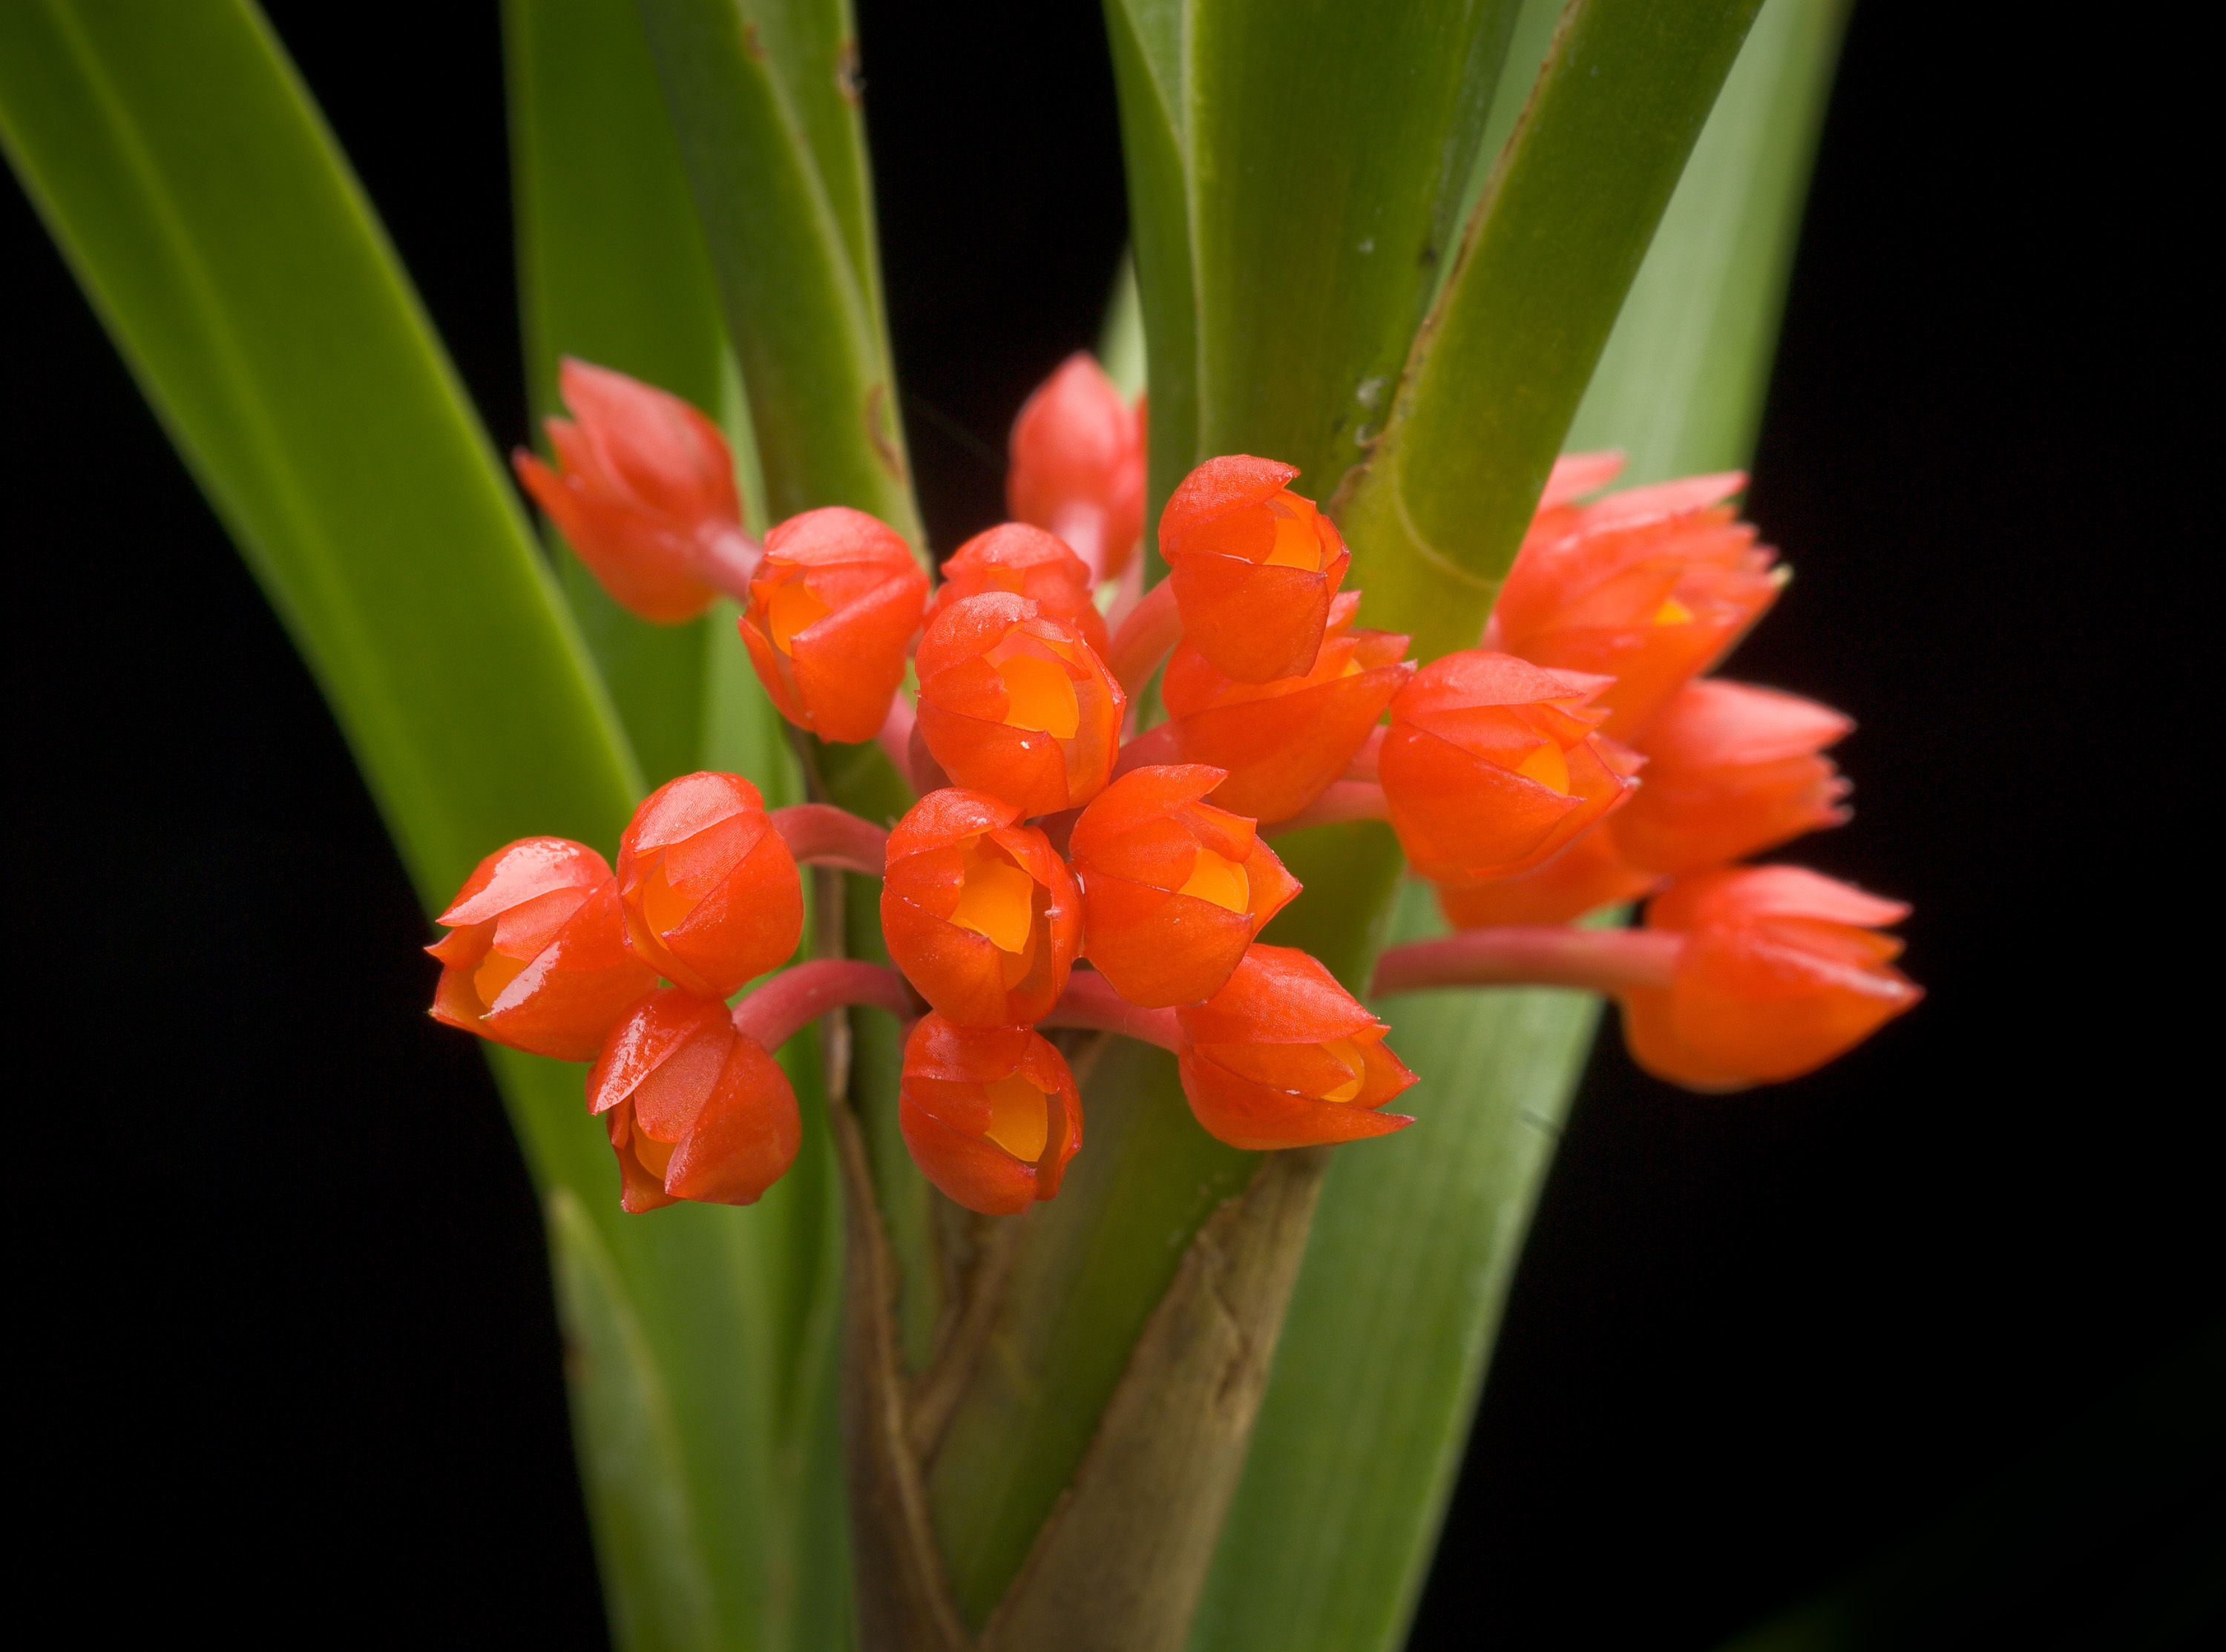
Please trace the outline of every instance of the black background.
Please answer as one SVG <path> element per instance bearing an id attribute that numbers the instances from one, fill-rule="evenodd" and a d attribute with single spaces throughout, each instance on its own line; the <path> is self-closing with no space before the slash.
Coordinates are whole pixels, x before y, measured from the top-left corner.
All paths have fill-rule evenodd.
<path id="1" fill-rule="evenodd" d="M 2214 999 L 2198 969 L 2214 843 L 2207 667 L 2216 664 L 2216 368 L 2168 93 L 2147 59 L 1882 3 L 1858 10 L 1829 115 L 1757 464 L 1750 511 L 1800 575 L 1732 670 L 1849 709 L 1858 818 L 1798 857 L 1916 905 L 1907 964 L 1932 996 L 1864 1050 L 1813 1078 L 1729 1099 L 1666 1090 L 1603 1043 L 1542 1201 L 1415 1643 L 1703 1647 L 1854 1566 L 2182 1344 L 2216 1312 L 2214 1160 L 2202 1139 L 2217 1089 L 2182 1052 L 2210 1047 Z M 12 185 L 8 204 L 12 872 L 19 1094 L 20 1452 L 55 1572 L 99 1579 L 74 1607 L 104 1623 L 220 1622 L 244 1642 L 603 1645 L 534 1204 L 476 1050 L 426 1021 L 425 924 L 314 687 Z M 930 530 L 943 548 L 998 517 L 1002 430 L 1029 385 L 1091 334 L 1124 229 L 1111 88 L 1094 6 L 859 6 L 895 344 Z M 373 29 L 349 10 L 288 3 L 273 16 L 368 186 L 498 441 L 525 434 L 508 237 L 499 36 L 493 7 L 391 6 Z"/>

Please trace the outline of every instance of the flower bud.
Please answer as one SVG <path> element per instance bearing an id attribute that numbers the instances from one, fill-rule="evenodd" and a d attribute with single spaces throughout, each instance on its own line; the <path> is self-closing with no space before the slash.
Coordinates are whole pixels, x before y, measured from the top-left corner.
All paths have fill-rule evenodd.
<path id="1" fill-rule="evenodd" d="M 1541 669 L 1511 656 L 1472 650 L 1447 655 L 1423 668 L 1391 702 L 1391 723 L 1381 752 L 1380 773 L 1391 821 L 1415 871 L 1439 881 L 1466 886 L 1527 872 L 1570 843 L 1625 796 L 1625 755 L 1605 747 L 1593 731 L 1603 715 L 1588 705 L 1600 689 L 1598 681 Z"/>
<path id="2" fill-rule="evenodd" d="M 918 729 L 930 752 L 957 785 L 1005 798 L 1024 816 L 1058 812 L 1084 804 L 1106 784 L 1117 751 L 1126 696 L 1080 633 L 1015 594 L 991 593 L 960 600 L 944 608 L 924 634 L 915 659 L 919 684 Z"/>
<path id="3" fill-rule="evenodd" d="M 673 988 L 660 988 L 643 1000 L 612 1032 L 588 1080 L 588 1110 L 603 1116 L 622 1176 L 622 1208 L 636 1214 L 680 1200 L 737 1204 L 752 1204 L 789 1168 L 801 1143 L 801 1124 L 793 1088 L 779 1064 L 754 1039 L 736 1032 L 724 1003 Z"/>
<path id="4" fill-rule="evenodd" d="M 1376 1111 L 1416 1080 L 1382 1041 L 1388 1028 L 1344 989 L 1316 959 L 1296 949 L 1254 944 L 1221 990 L 1203 1004 L 1176 1010 L 1184 1039 L 1178 1061 L 1184 1090 L 1200 1124 L 1217 1138 L 1243 1149 L 1268 1150 L 1348 1141 L 1391 1133 L 1414 1120 Z"/>
<path id="5" fill-rule="evenodd" d="M 1314 669 L 1330 615 L 1330 605 L 1351 561 L 1336 527 L 1307 500 L 1283 486 L 1300 473 L 1289 465 L 1248 455 L 1227 455 L 1205 461 L 1179 485 L 1161 517 L 1160 540 L 1188 642 L 1218 670 L 1241 683 L 1260 683 L 1307 675 Z"/>
<path id="6" fill-rule="evenodd" d="M 767 537 L 740 629 L 760 681 L 785 719 L 828 740 L 855 743 L 872 740 L 880 732 L 904 675 L 906 653 L 919 624 L 927 594 L 927 580 L 902 538 L 875 518 L 848 507 L 830 506 L 803 512 L 775 526 Z"/>
<path id="7" fill-rule="evenodd" d="M 698 573 L 702 547 L 721 536 L 740 536 L 741 518 L 728 451 L 716 424 L 684 400 L 621 373 L 567 357 L 559 367 L 560 392 L 578 423 L 551 417 L 544 423 L 561 468 L 556 471 L 522 448 L 512 456 L 518 477 L 614 600 L 645 620 L 678 624 L 704 611 L 717 593 Z"/>
<path id="8" fill-rule="evenodd" d="M 1614 677 L 1598 701 L 1609 715 L 1602 732 L 1625 740 L 1639 736 L 1678 688 L 1719 661 L 1775 598 L 1785 575 L 1771 567 L 1775 553 L 1755 543 L 1755 531 L 1720 501 L 1745 484 L 1743 475 L 1727 473 L 1625 491 L 1587 505 L 1560 506 L 1541 513 L 1517 557 L 1495 607 L 1485 644 L 1543 666 Z"/>
<path id="9" fill-rule="evenodd" d="M 1013 518 L 1056 534 L 1077 552 L 1096 581 L 1114 578 L 1123 572 L 1139 543 L 1143 523 L 1146 459 L 1143 398 L 1130 408 L 1091 354 L 1073 353 L 1025 403 L 1010 432 L 1007 500 Z"/>
<path id="10" fill-rule="evenodd" d="M 1772 867 L 1719 869 L 1679 879 L 1648 905 L 1646 926 L 1684 936 L 1671 987 L 1628 989 L 1623 994 L 1625 1037 L 1634 1059 L 1658 1077 L 1697 1090 L 1726 1090 L 1797 1077 L 1841 1054 L 1918 1001 L 1923 992 L 1891 965 L 1902 944 L 1875 931 L 1905 917 L 1909 909 L 1801 867 Z"/>
<path id="11" fill-rule="evenodd" d="M 1065 866 L 1041 830 L 1018 825 L 1015 806 L 984 793 L 947 788 L 929 793 L 900 821 L 890 835 L 880 914 L 889 957 L 935 1010 L 955 1025 L 975 1026 L 1032 1025 L 1049 1013 L 1066 982 L 1081 937 L 1080 899 Z"/>
<path id="12" fill-rule="evenodd" d="M 1642 787 L 1609 823 L 1619 849 L 1631 864 L 1672 874 L 1691 873 L 1746 857 L 1813 830 L 1842 823 L 1850 816 L 1841 802 L 1851 788 L 1821 751 L 1850 732 L 1853 721 L 1831 708 L 1798 696 L 1710 678 L 1686 685 L 1650 726 L 1640 747 L 1648 760 Z"/>
<path id="13" fill-rule="evenodd" d="M 1066 1062 L 1048 1041 L 1027 1027 L 974 1027 L 957 1026 L 932 1013 L 916 1023 L 906 1044 L 899 1101 L 899 1126 L 913 1159 L 930 1180 L 953 1201 L 984 1215 L 1017 1214 L 1056 1194 L 1065 1166 L 1082 1143 L 1083 1114 L 1077 1088 Z"/>
<path id="14" fill-rule="evenodd" d="M 797 947 L 802 930 L 801 880 L 791 853 L 768 817 L 756 787 L 737 775 L 702 772 L 668 781 L 639 806 L 620 841 L 617 877 L 628 937 L 637 955 L 674 984 L 705 997 L 725 998 L 749 980 L 786 963 Z"/>
<path id="15" fill-rule="evenodd" d="M 1093 601 L 1090 570 L 1066 544 L 1049 532 L 1021 523 L 1007 523 L 971 537 L 941 565 L 942 580 L 928 608 L 929 625 L 949 606 L 965 598 L 992 592 L 1014 594 L 1035 602 L 1042 613 L 1073 626 L 1102 659 L 1108 650 L 1107 624 Z"/>
<path id="16" fill-rule="evenodd" d="M 1568 846 L 1534 869 L 1513 877 L 1484 883 L 1472 888 L 1439 886 L 1440 905 L 1449 924 L 1459 930 L 1512 925 L 1563 924 L 1611 905 L 1637 899 L 1663 881 L 1657 874 L 1631 867 L 1619 855 L 1612 829 L 1620 814 L 1583 831 Z"/>
<path id="17" fill-rule="evenodd" d="M 1082 893 L 1084 954 L 1120 996 L 1142 1008 L 1203 1001 L 1224 986 L 1260 928 L 1301 890 L 1256 830 L 1256 822 L 1199 801 L 1224 779 L 1223 771 L 1200 765 L 1141 767 L 1113 781 L 1082 813 L 1072 829 L 1069 855 Z"/>
<path id="18" fill-rule="evenodd" d="M 1175 649 L 1162 679 L 1162 697 L 1174 729 L 1176 747 L 1186 763 L 1212 765 L 1228 772 L 1214 797 L 1218 805 L 1263 822 L 1278 822 L 1300 813 L 1345 772 L 1414 669 L 1403 662 L 1409 639 L 1403 634 L 1352 628 L 1361 594 L 1349 591 L 1334 598 L 1325 637 L 1312 671 L 1265 683 L 1241 683 L 1221 670 L 1187 642 Z"/>
<path id="19" fill-rule="evenodd" d="M 437 921 L 452 931 L 427 950 L 443 964 L 431 1012 L 436 1020 L 518 1049 L 564 1060 L 591 1060 L 613 1025 L 655 984 L 655 974 L 628 950 L 615 882 L 604 859 L 586 846 L 551 836 L 518 840 L 483 860 Z"/>

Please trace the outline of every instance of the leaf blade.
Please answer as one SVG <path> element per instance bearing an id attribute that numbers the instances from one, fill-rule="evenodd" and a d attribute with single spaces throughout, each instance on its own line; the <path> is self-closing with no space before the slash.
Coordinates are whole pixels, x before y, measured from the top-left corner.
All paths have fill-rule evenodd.
<path id="1" fill-rule="evenodd" d="M 1527 992 L 1455 994 L 1401 997 L 1384 1007 L 1393 1045 L 1425 1078 L 1413 1096 L 1418 1125 L 1388 1141 L 1340 1153 L 1332 1169 L 1246 1470 L 1190 1644 L 1199 1652 L 1386 1648 L 1398 1644 L 1420 1588 L 1550 1142 L 1534 1139 L 1564 1108 L 1598 1009 L 1576 994 Z M 1767 379 L 1771 330 L 1840 25 L 1842 0 L 1768 0 L 1661 225 L 1576 423 L 1591 442 L 1630 445 L 1646 480 L 1744 461 L 1729 433 L 1752 431 Z M 1528 1021 L 1530 1122 L 1486 1091 L 1432 1108 L 1434 1075 L 1467 1070 L 1509 1078 L 1471 1039 L 1508 1018 Z M 1644 328 L 1703 311 L 1713 315 L 1710 349 L 1649 349 Z M 1326 1417 L 1389 1407 L 1401 1416 L 1364 1458 Z M 1399 938 L 1418 938 L 1441 928 L 1418 886 L 1409 886 L 1397 918 Z M 1376 1323 L 1345 1306 L 1397 1300 L 1415 1304 L 1406 1318 Z M 1659 409 L 1708 400 L 1706 418 L 1665 420 Z M 1553 1038 L 1568 1039 L 1561 1071 L 1540 1053 Z M 1436 1236 L 1440 1248 L 1417 1256 L 1409 1241 L 1417 1233 Z M 1413 1380 L 1411 1394 L 1386 1387 L 1386 1371 Z"/>
<path id="2" fill-rule="evenodd" d="M 836 0 L 642 0 L 642 15 L 717 276 L 723 313 L 747 386 L 771 515 L 778 518 L 820 505 L 843 504 L 879 517 L 920 549 L 923 537 L 910 484 L 870 238 L 862 130 L 854 105 L 830 111 L 817 87 L 841 84 L 850 70 L 849 10 Z"/>
<path id="3" fill-rule="evenodd" d="M 1570 0 L 1534 92 L 1477 205 L 1457 264 L 1416 341 L 1382 440 L 1341 492 L 1339 521 L 1355 552 L 1351 580 L 1371 594 L 1371 622 L 1412 633 L 1423 659 L 1473 645 L 1664 207 L 1761 0 L 1719 0 L 1701 9 L 1658 0 Z"/>
<path id="4" fill-rule="evenodd" d="M 1307 492 L 1326 496 L 1362 454 L 1368 429 L 1379 425 L 1458 226 L 1457 213 L 1520 0 L 1428 0 L 1383 10 L 1316 0 L 1262 6 L 1247 0 L 1203 0 L 1190 9 L 1184 90 L 1199 331 L 1199 424 L 1190 463 L 1231 450 L 1265 454 L 1300 467 Z"/>
<path id="5" fill-rule="evenodd" d="M 11 158 L 132 371 L 321 681 L 424 899 L 438 904 L 493 846 L 531 831 L 613 842 L 639 785 L 629 750 L 472 410 L 358 189 L 260 17 L 241 5 L 166 9 L 127 21 L 55 4 L 10 9 L 0 84 L 0 124 Z"/>

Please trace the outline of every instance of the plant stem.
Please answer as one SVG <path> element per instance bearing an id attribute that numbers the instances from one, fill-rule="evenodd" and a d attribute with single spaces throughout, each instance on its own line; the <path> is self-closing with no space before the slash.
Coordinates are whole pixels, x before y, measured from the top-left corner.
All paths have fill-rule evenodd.
<path id="1" fill-rule="evenodd" d="M 1683 937 L 1666 931 L 1625 929 L 1593 930 L 1548 926 L 1508 926 L 1470 930 L 1444 939 L 1418 942 L 1389 949 L 1379 961 L 1371 988 L 1371 996 L 1446 987 L 1517 985 L 1564 986 L 1610 993 L 1630 988 L 1667 988 L 1672 984 Z"/>
<path id="2" fill-rule="evenodd" d="M 829 804 L 802 804 L 773 810 L 771 821 L 798 862 L 841 869 L 877 878 L 882 875 L 886 861 L 887 832 L 853 813 Z"/>
<path id="3" fill-rule="evenodd" d="M 770 979 L 733 1007 L 732 1018 L 736 1029 L 772 1051 L 827 1011 L 854 1006 L 869 1006 L 885 1010 L 906 1025 L 918 1014 L 910 989 L 900 974 L 887 966 L 841 958 L 817 958 L 797 964 Z"/>
<path id="4" fill-rule="evenodd" d="M 1142 1009 L 1119 997 L 1102 976 L 1092 971 L 1076 971 L 1052 1013 L 1040 1025 L 1044 1026 L 1078 1028 L 1119 1033 L 1173 1052 L 1180 1051 L 1182 1036 L 1173 1009 Z"/>

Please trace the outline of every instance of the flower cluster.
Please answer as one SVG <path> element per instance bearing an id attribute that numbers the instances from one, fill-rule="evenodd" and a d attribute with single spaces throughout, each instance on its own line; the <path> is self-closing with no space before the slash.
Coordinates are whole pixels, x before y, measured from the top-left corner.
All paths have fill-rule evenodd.
<path id="1" fill-rule="evenodd" d="M 1745 481 L 1733 473 L 1581 499 L 1614 480 L 1619 456 L 1580 454 L 1558 465 L 1478 651 L 1434 663 L 1394 704 L 1381 766 L 1388 807 L 1416 869 L 1432 878 L 1479 979 L 1499 979 L 1493 957 L 1536 947 L 1527 932 L 1647 895 L 1646 930 L 1677 940 L 1674 952 L 1600 952 L 1606 972 L 1577 979 L 1618 993 L 1633 1056 L 1656 1074 L 1695 1089 L 1721 1090 L 1790 1077 L 1832 1059 L 1917 1001 L 1920 991 L 1890 965 L 1899 944 L 1875 932 L 1907 910 L 1807 871 L 1733 863 L 1846 818 L 1847 785 L 1823 752 L 1854 727 L 1840 712 L 1791 695 L 1705 677 L 1774 600 L 1785 575 L 1727 502 Z M 1472 708 L 1483 697 L 1523 709 L 1485 728 Z M 1402 980 L 1415 961 L 1386 960 L 1390 977 Z"/>
<path id="2" fill-rule="evenodd" d="M 1301 889 L 1267 841 L 1271 833 L 1343 818 L 1386 818 L 1460 934 L 1386 954 L 1377 989 L 1522 981 L 1568 982 L 1619 993 L 1632 1049 L 1650 1069 L 1696 1088 L 1727 1088 L 1803 1071 L 1865 1036 L 1916 997 L 1878 930 L 1905 910 L 1804 871 L 1731 862 L 1841 817 L 1846 786 L 1821 753 L 1850 725 L 1805 700 L 1702 677 L 1771 602 L 1783 577 L 1727 503 L 1739 477 L 1701 478 L 1582 501 L 1613 480 L 1613 456 L 1577 455 L 1558 466 L 1481 645 L 1415 666 L 1404 635 L 1362 628 L 1346 545 L 1282 463 L 1241 454 L 1207 460 L 1177 487 L 1157 525 L 1167 578 L 1142 591 L 1143 423 L 1087 357 L 1075 357 L 1028 401 L 1013 430 L 1008 522 L 959 547 L 934 590 L 901 537 L 861 511 L 824 507 L 779 523 L 759 545 L 744 532 L 717 430 L 673 397 L 602 370 L 566 363 L 563 386 L 578 423 L 550 423 L 561 470 L 520 454 L 518 473 L 617 600 L 651 620 L 689 618 L 723 591 L 741 603 L 740 636 L 772 702 L 793 726 L 828 741 L 878 741 L 919 798 L 887 830 L 820 803 L 769 812 L 747 779 L 708 772 L 672 780 L 641 804 L 611 867 L 582 844 L 529 838 L 489 856 L 443 914 L 436 1016 L 518 1049 L 592 1064 L 588 1103 L 607 1123 L 630 1211 L 683 1199 L 750 1203 L 787 1168 L 800 1139 L 795 1095 L 770 1052 L 825 1010 L 874 1004 L 908 1021 L 897 1117 L 914 1160 L 948 1196 L 978 1212 L 1013 1213 L 1053 1195 L 1084 1135 L 1080 1095 L 1048 1027 L 1099 1027 L 1172 1050 L 1193 1113 L 1209 1132 L 1251 1150 L 1356 1141 L 1412 1122 L 1383 1109 L 1416 1078 L 1384 1045 L 1386 1026 L 1307 954 L 1258 938 Z M 799 861 L 878 875 L 888 969 L 826 958 L 793 964 L 804 913 Z M 1571 919 L 1651 893 L 1644 931 L 1579 930 Z M 1130 702 L 1161 667 L 1164 722 L 1136 730 Z"/>

